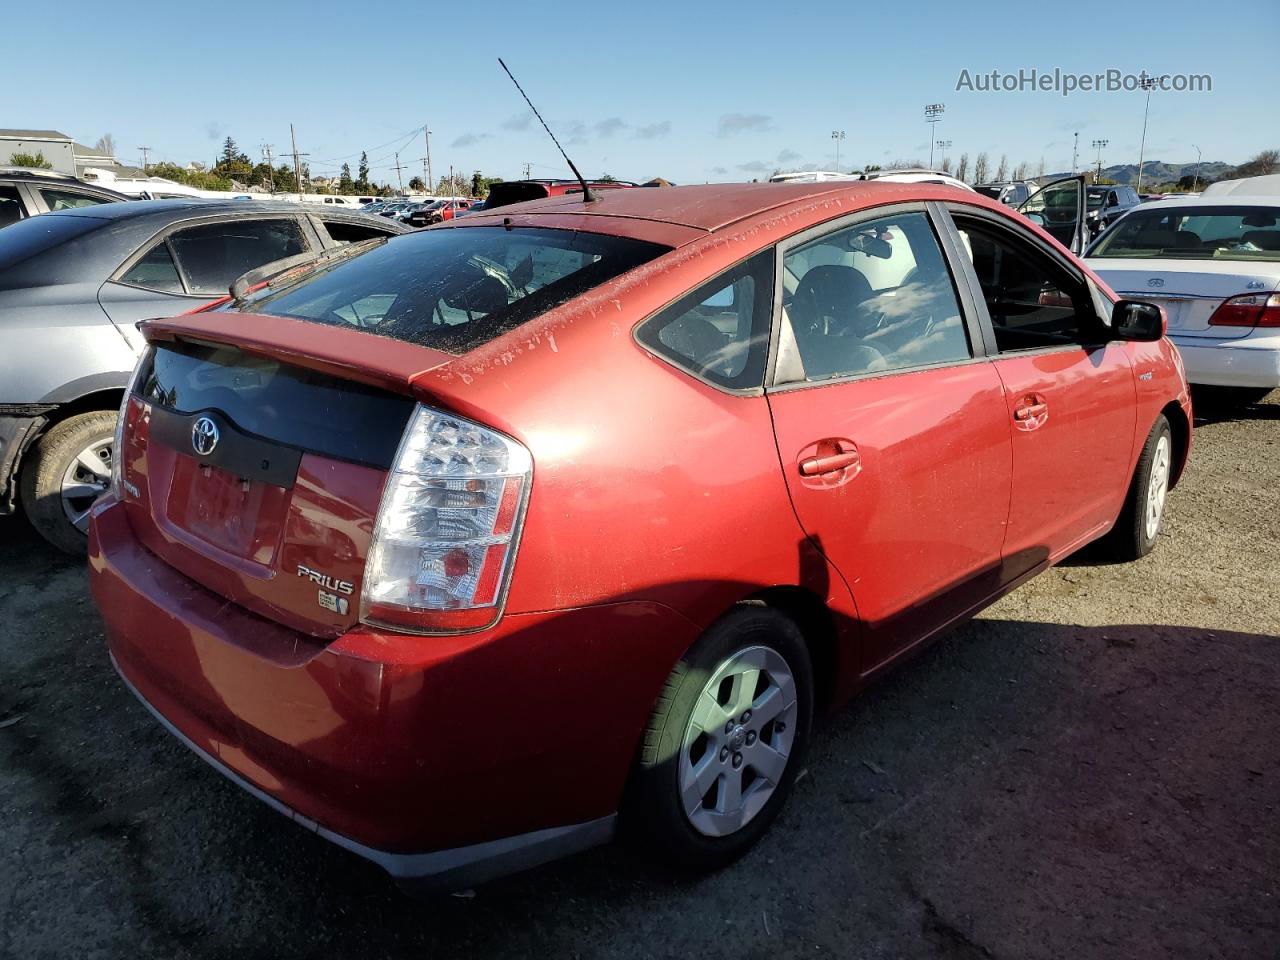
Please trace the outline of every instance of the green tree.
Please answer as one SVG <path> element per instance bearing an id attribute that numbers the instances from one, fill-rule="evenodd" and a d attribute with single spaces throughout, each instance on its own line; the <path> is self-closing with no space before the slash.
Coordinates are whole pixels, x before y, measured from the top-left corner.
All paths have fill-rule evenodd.
<path id="1" fill-rule="evenodd" d="M 355 183 L 352 179 L 349 163 L 343 163 L 341 167 L 339 181 L 339 192 L 344 195 L 355 192 Z"/>
<path id="2" fill-rule="evenodd" d="M 370 191 L 369 176 L 369 167 L 367 157 L 367 153 L 362 151 L 358 168 L 358 178 L 356 182 L 358 188 L 362 193 L 366 193 Z"/>
<path id="3" fill-rule="evenodd" d="M 408 186 L 410 190 L 420 192 L 425 192 L 426 185 L 421 177 L 416 176 L 410 179 Z"/>
<path id="4" fill-rule="evenodd" d="M 53 164 L 46 159 L 41 151 L 34 154 L 24 153 L 13 153 L 10 157 L 10 164 L 16 166 L 34 169 L 53 169 Z"/>
<path id="5" fill-rule="evenodd" d="M 232 137 L 227 136 L 224 141 L 223 148 L 219 163 L 219 167 L 230 168 L 235 162 L 239 153 L 237 145 Z"/>
<path id="6" fill-rule="evenodd" d="M 614 178 L 610 173 L 604 173 L 598 178 L 598 182 L 605 183 L 612 183 L 616 182 L 616 178 Z"/>

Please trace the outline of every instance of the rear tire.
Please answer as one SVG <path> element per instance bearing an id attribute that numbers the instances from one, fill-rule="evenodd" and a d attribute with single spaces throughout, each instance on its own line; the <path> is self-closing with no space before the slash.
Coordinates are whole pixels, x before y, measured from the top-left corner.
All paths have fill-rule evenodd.
<path id="1" fill-rule="evenodd" d="M 1130 561 L 1139 559 L 1150 553 L 1154 547 L 1163 522 L 1164 508 L 1172 474 L 1173 440 L 1171 427 L 1163 413 L 1156 420 L 1139 457 L 1129 492 L 1114 529 L 1106 542 L 1108 550 L 1115 560 Z"/>
<path id="2" fill-rule="evenodd" d="M 790 618 L 764 605 L 740 605 L 707 631 L 676 665 L 665 684 L 645 732 L 628 801 L 623 810 L 624 823 L 641 833 L 664 860 L 685 868 L 707 870 L 726 865 L 745 853 L 766 831 L 785 802 L 803 760 L 812 722 L 813 686 L 811 661 L 800 630 Z"/>
<path id="3" fill-rule="evenodd" d="M 50 429 L 26 456 L 20 480 L 20 496 L 25 513 L 36 530 L 50 543 L 69 554 L 83 556 L 87 548 L 88 510 L 109 485 L 113 439 L 117 415 L 110 411 L 96 411 L 71 417 Z"/>

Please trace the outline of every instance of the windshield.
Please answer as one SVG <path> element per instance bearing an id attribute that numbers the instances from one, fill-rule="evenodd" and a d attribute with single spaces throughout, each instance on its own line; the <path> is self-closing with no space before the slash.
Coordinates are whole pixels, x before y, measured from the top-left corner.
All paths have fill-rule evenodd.
<path id="1" fill-rule="evenodd" d="M 1153 209 L 1139 208 L 1128 214 L 1100 239 L 1088 256 L 1105 258 L 1169 258 L 1203 260 L 1239 260 L 1280 261 L 1280 229 L 1276 226 L 1280 208 L 1233 206 L 1170 207 L 1161 203 Z"/>
<path id="2" fill-rule="evenodd" d="M 669 248 L 628 238 L 564 230 L 477 227 L 430 230 L 398 237 L 340 263 L 323 265 L 284 288 L 269 289 L 236 304 L 234 308 L 357 328 L 395 339 L 453 353 L 464 353 L 666 252 Z"/>
<path id="3" fill-rule="evenodd" d="M 1002 188 L 998 186 L 977 186 L 973 188 L 981 195 L 994 199 L 999 199 L 1002 192 Z"/>

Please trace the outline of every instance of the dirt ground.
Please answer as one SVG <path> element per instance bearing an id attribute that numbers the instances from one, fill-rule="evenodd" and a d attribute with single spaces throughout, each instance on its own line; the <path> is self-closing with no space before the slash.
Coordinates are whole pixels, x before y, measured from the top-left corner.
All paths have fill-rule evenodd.
<path id="1" fill-rule="evenodd" d="M 20 519 L 0 520 L 0 958 L 623 957 L 1278 958 L 1280 939 L 1280 396 L 1267 405 L 1197 426 L 1192 469 L 1171 496 L 1165 534 L 1154 555 L 1134 565 L 1109 567 L 1083 555 L 1031 582 L 882 681 L 822 727 L 788 808 L 763 843 L 734 867 L 700 880 L 672 876 L 627 847 L 613 846 L 481 888 L 474 896 L 411 902 L 376 869 L 304 832 L 233 786 L 174 741 L 120 685 L 110 667 L 82 565 L 46 548 Z"/>

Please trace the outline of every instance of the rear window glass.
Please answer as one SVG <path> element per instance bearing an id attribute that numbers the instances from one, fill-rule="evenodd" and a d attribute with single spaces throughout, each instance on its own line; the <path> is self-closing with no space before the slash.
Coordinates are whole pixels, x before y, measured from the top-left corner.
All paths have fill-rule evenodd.
<path id="1" fill-rule="evenodd" d="M 32 217 L 7 227 L 0 231 L 0 272 L 48 251 L 60 245 L 104 226 L 109 221 L 87 216 L 63 216 L 45 214 L 36 217 Z"/>
<path id="2" fill-rule="evenodd" d="M 1150 209 L 1140 208 L 1129 213 L 1101 237 L 1087 256 L 1103 258 L 1164 258 L 1198 260 L 1227 260 L 1280 261 L 1280 208 L 1233 206 L 1169 207 L 1165 201 Z"/>
<path id="3" fill-rule="evenodd" d="M 183 415 L 216 409 L 240 429 L 267 440 L 341 460 L 383 467 L 389 467 L 414 404 L 412 399 L 267 358 L 246 354 L 234 347 L 208 344 L 180 343 L 158 347 L 140 379 L 139 397 Z"/>
<path id="4" fill-rule="evenodd" d="M 466 352 L 666 252 L 668 248 L 628 238 L 563 230 L 480 227 L 431 230 L 399 237 L 351 259 L 319 268 L 280 290 L 269 289 L 235 308 L 358 328 L 387 337 L 456 354 Z"/>

